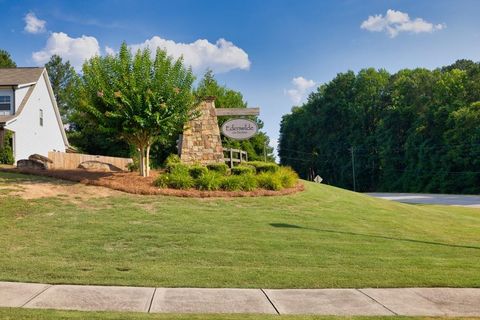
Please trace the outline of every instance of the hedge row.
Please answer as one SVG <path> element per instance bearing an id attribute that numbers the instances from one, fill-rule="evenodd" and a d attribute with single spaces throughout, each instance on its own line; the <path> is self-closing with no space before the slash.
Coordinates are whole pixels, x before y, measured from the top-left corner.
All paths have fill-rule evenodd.
<path id="1" fill-rule="evenodd" d="M 186 165 L 181 163 L 174 157 L 168 157 L 166 164 L 167 173 L 161 174 L 155 181 L 155 185 L 161 188 L 188 189 L 194 188 L 199 190 L 214 191 L 218 190 L 233 191 L 252 191 L 258 188 L 270 190 L 281 190 L 285 188 L 290 188 L 295 186 L 298 180 L 298 175 L 291 168 L 281 167 L 274 163 L 259 162 L 259 161 L 242 164 L 231 169 L 224 163 L 210 164 L 206 166 L 198 165 Z"/>

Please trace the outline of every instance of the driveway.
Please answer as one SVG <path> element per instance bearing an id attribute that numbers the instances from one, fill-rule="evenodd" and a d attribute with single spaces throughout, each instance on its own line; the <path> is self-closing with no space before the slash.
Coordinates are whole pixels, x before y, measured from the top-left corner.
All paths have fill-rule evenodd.
<path id="1" fill-rule="evenodd" d="M 457 206 L 474 207 L 480 208 L 480 195 L 459 195 L 437 194 L 424 194 L 402 193 L 365 193 L 368 195 L 378 198 L 395 201 L 406 203 L 421 204 L 453 205 Z"/>

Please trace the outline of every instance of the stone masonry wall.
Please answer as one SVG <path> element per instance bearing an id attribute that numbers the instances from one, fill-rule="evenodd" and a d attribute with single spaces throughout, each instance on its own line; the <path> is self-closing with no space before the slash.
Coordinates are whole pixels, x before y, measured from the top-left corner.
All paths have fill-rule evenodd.
<path id="1" fill-rule="evenodd" d="M 183 132 L 180 157 L 182 162 L 188 164 L 192 164 L 197 163 L 202 164 L 219 163 L 223 162 L 223 151 L 217 117 L 215 111 L 214 99 L 208 99 L 199 105 L 200 117 L 190 121 L 186 124 Z"/>

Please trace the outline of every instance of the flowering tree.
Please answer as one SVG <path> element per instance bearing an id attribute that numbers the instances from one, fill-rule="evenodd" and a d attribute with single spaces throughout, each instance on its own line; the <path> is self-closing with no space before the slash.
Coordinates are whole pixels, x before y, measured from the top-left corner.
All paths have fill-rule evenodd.
<path id="1" fill-rule="evenodd" d="M 162 50 L 158 49 L 153 60 L 149 50 L 138 51 L 133 55 L 124 42 L 118 54 L 103 57 L 97 56 L 90 59 L 83 66 L 83 99 L 80 107 L 96 120 L 99 126 L 116 133 L 139 151 L 140 167 L 140 175 L 149 177 L 149 159 L 151 146 L 155 143 L 165 141 L 170 136 L 176 132 L 192 117 L 195 105 L 192 93 L 192 86 L 194 79 L 191 69 L 185 68 L 181 58 L 175 61 Z"/>

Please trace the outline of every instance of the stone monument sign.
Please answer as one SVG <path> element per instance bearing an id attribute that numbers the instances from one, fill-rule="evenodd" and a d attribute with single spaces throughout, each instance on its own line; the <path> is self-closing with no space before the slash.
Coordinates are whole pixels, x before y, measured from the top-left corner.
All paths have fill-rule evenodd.
<path id="1" fill-rule="evenodd" d="M 259 114 L 259 108 L 215 108 L 215 97 L 209 97 L 199 104 L 199 115 L 196 119 L 191 120 L 185 125 L 183 133 L 180 138 L 179 149 L 180 156 L 182 163 L 191 164 L 197 163 L 202 164 L 220 163 L 224 162 L 223 150 L 217 116 L 251 116 Z"/>

